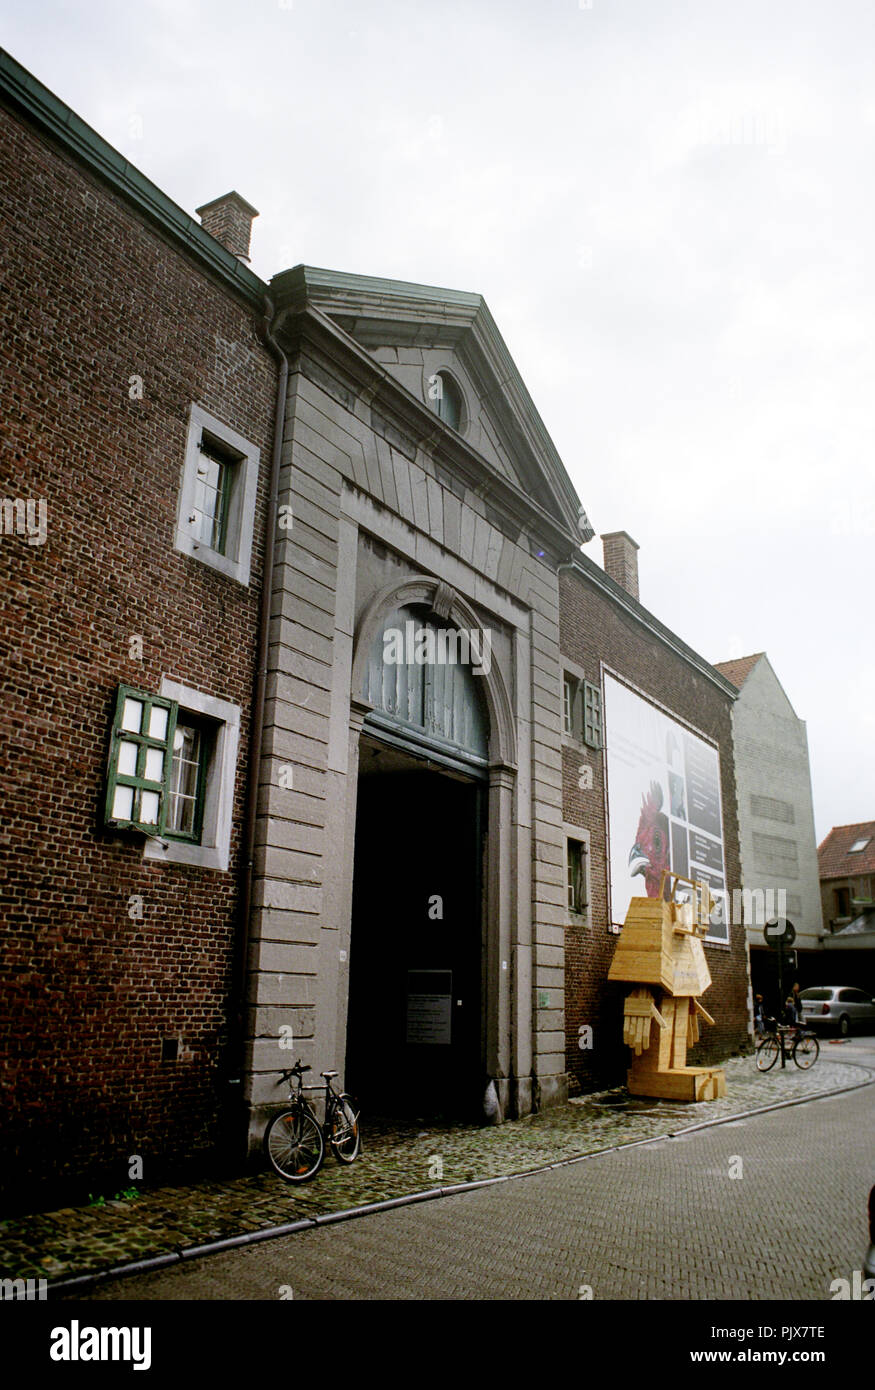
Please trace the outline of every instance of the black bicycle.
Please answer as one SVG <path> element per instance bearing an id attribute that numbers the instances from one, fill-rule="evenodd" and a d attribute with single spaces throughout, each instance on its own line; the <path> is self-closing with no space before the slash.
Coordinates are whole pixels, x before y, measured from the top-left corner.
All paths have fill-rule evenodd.
<path id="1" fill-rule="evenodd" d="M 782 1054 L 790 1056 L 799 1069 L 807 1070 L 817 1061 L 819 1054 L 819 1042 L 814 1034 L 805 1030 L 799 1025 L 778 1025 L 774 1019 L 768 1019 L 767 1025 L 768 1030 L 758 1045 L 756 1051 L 756 1066 L 762 1072 L 770 1070 Z M 792 1044 L 789 1037 L 792 1033 Z"/>
<path id="2" fill-rule="evenodd" d="M 272 1167 L 284 1179 L 291 1182 L 305 1182 L 316 1176 L 324 1161 L 327 1143 L 342 1164 L 353 1164 L 361 1150 L 360 1112 L 356 1103 L 349 1094 L 336 1092 L 330 1083 L 338 1074 L 335 1070 L 320 1073 L 325 1082 L 325 1122 L 320 1125 L 314 1107 L 303 1092 L 321 1088 L 303 1086 L 302 1077 L 312 1068 L 302 1064 L 300 1058 L 292 1069 L 282 1072 L 278 1086 L 289 1080 L 289 1107 L 272 1117 L 264 1136 L 265 1153 Z"/>

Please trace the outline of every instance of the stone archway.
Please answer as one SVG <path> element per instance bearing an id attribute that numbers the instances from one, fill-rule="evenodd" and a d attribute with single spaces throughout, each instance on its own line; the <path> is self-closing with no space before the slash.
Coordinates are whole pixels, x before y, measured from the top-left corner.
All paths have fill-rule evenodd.
<path id="1" fill-rule="evenodd" d="M 519 1102 L 512 1092 L 512 1047 L 511 1028 L 514 960 L 512 924 L 518 911 L 513 832 L 517 783 L 515 723 L 509 693 L 510 677 L 493 658 L 477 677 L 489 725 L 485 769 L 488 824 L 483 885 L 483 944 L 482 1015 L 485 1073 L 494 1081 L 504 1113 Z M 373 706 L 366 696 L 369 655 L 384 630 L 387 617 L 401 609 L 424 605 L 447 625 L 470 633 L 485 632 L 479 616 L 469 603 L 443 582 L 422 576 L 387 585 L 373 596 L 360 616 L 355 632 L 351 679 L 349 773 L 358 782 L 360 741 Z"/>

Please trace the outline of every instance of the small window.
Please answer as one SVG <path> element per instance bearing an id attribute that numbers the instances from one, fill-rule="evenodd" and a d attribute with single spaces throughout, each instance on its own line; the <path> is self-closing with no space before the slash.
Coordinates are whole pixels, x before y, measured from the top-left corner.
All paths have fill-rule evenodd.
<path id="1" fill-rule="evenodd" d="M 429 378 L 429 397 L 433 402 L 439 418 L 451 428 L 458 432 L 463 431 L 464 405 L 461 391 L 449 373 L 442 371 Z"/>
<path id="2" fill-rule="evenodd" d="M 848 887 L 844 887 L 834 890 L 834 900 L 836 913 L 838 917 L 844 917 L 850 915 L 850 893 Z"/>
<path id="3" fill-rule="evenodd" d="M 245 585 L 249 583 L 259 459 L 259 450 L 236 432 L 194 404 L 190 411 L 189 429 L 178 501 L 175 548 Z"/>
<path id="4" fill-rule="evenodd" d="M 579 682 L 573 677 L 566 675 L 563 682 L 563 728 L 565 733 L 571 736 L 575 736 L 575 714 Z"/>
<path id="5" fill-rule="evenodd" d="M 863 851 L 870 842 L 871 837 L 864 837 L 856 840 L 847 852 L 850 853 L 857 853 Z"/>
<path id="6" fill-rule="evenodd" d="M 602 718 L 601 695 L 598 687 L 585 682 L 584 687 L 583 742 L 589 746 L 598 749 L 602 747 Z"/>
<path id="7" fill-rule="evenodd" d="M 240 455 L 232 456 L 204 433 L 200 446 L 200 458 L 197 465 L 192 517 L 193 533 L 199 537 L 200 541 L 221 555 L 225 556 L 228 538 L 228 516 L 235 475 L 241 461 Z"/>
<path id="8" fill-rule="evenodd" d="M 586 915 L 589 904 L 588 869 L 588 857 L 586 842 L 569 838 L 567 842 L 567 903 L 569 912 L 578 915 Z"/>
<path id="9" fill-rule="evenodd" d="M 224 871 L 228 868 L 240 717 L 240 707 L 164 678 L 160 695 L 119 686 L 110 745 L 104 822 L 113 830 L 135 830 L 146 836 L 144 857 Z"/>

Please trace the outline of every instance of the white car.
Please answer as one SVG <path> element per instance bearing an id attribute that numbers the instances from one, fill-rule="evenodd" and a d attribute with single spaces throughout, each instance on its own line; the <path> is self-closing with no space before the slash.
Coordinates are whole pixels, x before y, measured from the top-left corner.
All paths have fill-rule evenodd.
<path id="1" fill-rule="evenodd" d="M 837 1028 L 840 1036 L 847 1037 L 855 1025 L 866 1031 L 875 1032 L 875 1000 L 866 991 L 853 987 L 825 986 L 808 988 L 800 992 L 800 997 L 804 1025 L 811 1028 L 824 1027 Z"/>

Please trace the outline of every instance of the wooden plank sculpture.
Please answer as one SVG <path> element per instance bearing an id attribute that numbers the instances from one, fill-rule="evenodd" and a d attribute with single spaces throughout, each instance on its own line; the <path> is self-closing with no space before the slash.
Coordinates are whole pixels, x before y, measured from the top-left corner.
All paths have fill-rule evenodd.
<path id="1" fill-rule="evenodd" d="M 707 921 L 714 904 L 706 884 L 664 871 L 658 897 L 632 897 L 607 979 L 636 984 L 624 1004 L 624 1039 L 635 1055 L 626 1076 L 629 1094 L 686 1101 L 710 1101 L 726 1094 L 725 1073 L 721 1068 L 686 1066 L 686 1048 L 699 1040 L 699 1018 L 713 1025 L 714 1021 L 697 999 L 710 987 L 711 980 L 701 940 L 707 933 Z M 688 902 L 673 901 L 678 883 L 687 884 L 691 890 Z M 665 901 L 666 883 L 672 884 L 671 901 Z"/>

